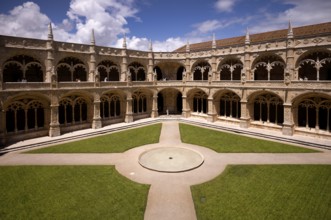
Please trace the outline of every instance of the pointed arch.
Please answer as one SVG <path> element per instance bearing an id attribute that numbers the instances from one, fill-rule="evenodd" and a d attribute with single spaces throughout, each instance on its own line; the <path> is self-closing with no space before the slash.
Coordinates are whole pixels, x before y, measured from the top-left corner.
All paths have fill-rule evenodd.
<path id="1" fill-rule="evenodd" d="M 41 63 L 40 61 L 30 56 L 24 55 L 19 55 L 12 57 L 5 62 L 3 66 L 4 66 L 3 75 L 3 82 L 43 82 L 44 80 L 44 76 Z"/>

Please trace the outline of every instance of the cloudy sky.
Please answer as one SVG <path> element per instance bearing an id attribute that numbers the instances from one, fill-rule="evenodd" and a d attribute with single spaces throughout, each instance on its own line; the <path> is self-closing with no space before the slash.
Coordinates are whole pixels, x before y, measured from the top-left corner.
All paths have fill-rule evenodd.
<path id="1" fill-rule="evenodd" d="M 331 21 L 331 1 L 327 0 L 197 0 L 53 0 L 0 0 L 0 35 L 5 35 L 43 39 L 47 39 L 47 25 L 52 22 L 55 40 L 60 41 L 82 43 L 89 44 L 91 30 L 95 29 L 96 45 L 121 47 L 124 33 L 127 37 L 128 49 L 148 50 L 149 39 L 153 41 L 153 51 L 171 51 L 183 45 L 188 41 L 191 43 L 211 40 L 213 32 L 217 39 L 239 36 L 245 34 L 246 28 L 252 33 L 258 33 L 273 30 L 287 28 L 289 18 L 294 27 Z"/>

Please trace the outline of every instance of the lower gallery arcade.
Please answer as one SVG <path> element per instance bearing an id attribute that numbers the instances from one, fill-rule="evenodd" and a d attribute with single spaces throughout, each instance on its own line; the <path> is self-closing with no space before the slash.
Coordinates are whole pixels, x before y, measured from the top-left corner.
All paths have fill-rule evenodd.
<path id="1" fill-rule="evenodd" d="M 285 30 L 283 38 L 262 43 L 258 39 L 262 34 L 243 37 L 240 44 L 232 46 L 228 39 L 189 45 L 172 52 L 137 51 L 127 49 L 125 44 L 120 49 L 95 46 L 92 40 L 90 45 L 86 45 L 55 42 L 49 33 L 48 40 L 40 40 L 0 36 L 0 146 L 31 138 L 43 136 L 58 136 L 65 133 L 88 128 L 96 129 L 113 124 L 123 122 L 129 123 L 142 118 L 156 118 L 162 115 L 173 114 L 188 118 L 198 118 L 211 122 L 218 122 L 244 128 L 260 128 L 288 135 L 303 135 L 331 139 L 331 23 L 317 25 Z M 304 35 L 310 28 L 314 32 L 318 33 L 318 37 Z M 305 32 L 299 32 L 304 28 Z"/>

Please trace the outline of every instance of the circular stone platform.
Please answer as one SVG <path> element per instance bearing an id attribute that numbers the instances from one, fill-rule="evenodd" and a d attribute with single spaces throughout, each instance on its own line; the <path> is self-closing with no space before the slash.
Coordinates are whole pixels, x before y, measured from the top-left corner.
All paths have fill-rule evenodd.
<path id="1" fill-rule="evenodd" d="M 140 155 L 139 160 L 140 165 L 148 169 L 161 172 L 182 172 L 194 169 L 200 166 L 204 162 L 204 158 L 201 154 L 196 151 L 189 149 L 185 148 L 173 147 L 163 147 L 154 149 L 145 152 Z"/>

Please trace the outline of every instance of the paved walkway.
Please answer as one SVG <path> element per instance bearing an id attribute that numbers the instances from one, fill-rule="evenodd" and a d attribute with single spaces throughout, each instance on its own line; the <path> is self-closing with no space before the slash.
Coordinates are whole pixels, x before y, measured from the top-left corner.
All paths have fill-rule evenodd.
<path id="1" fill-rule="evenodd" d="M 191 185 L 199 184 L 210 180 L 221 174 L 228 164 L 331 164 L 331 151 L 324 150 L 319 153 L 289 153 L 285 154 L 265 153 L 247 153 L 243 154 L 231 153 L 223 154 L 215 152 L 207 148 L 181 143 L 178 122 L 173 121 L 163 122 L 160 139 L 159 143 L 139 147 L 129 150 L 124 153 L 110 154 L 22 154 L 18 152 L 9 153 L 0 157 L 0 165 L 115 165 L 116 169 L 123 175 L 132 180 L 139 183 L 151 184 L 145 215 L 145 220 L 178 220 L 191 220 L 196 219 L 195 211 L 190 189 Z M 139 155 L 147 150 L 153 149 L 158 147 L 180 147 L 192 149 L 201 153 L 204 157 L 204 163 L 196 169 L 187 172 L 175 173 L 165 173 L 148 170 L 138 164 Z"/>

